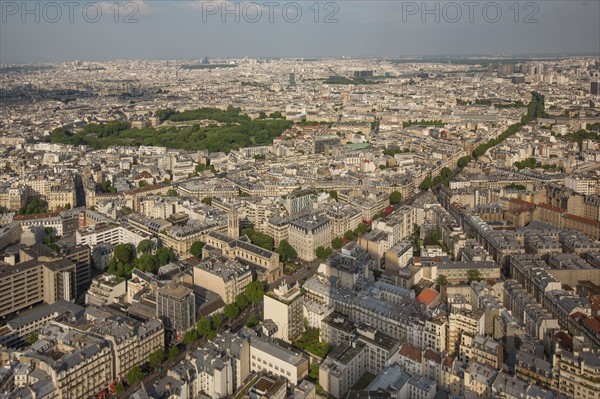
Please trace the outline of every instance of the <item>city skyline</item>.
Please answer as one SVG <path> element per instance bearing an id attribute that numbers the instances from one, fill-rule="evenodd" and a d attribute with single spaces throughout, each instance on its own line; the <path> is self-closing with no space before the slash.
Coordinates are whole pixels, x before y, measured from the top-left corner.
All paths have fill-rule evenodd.
<path id="1" fill-rule="evenodd" d="M 178 1 L 174 2 L 155 1 L 77 3 L 70 8 L 59 2 L 40 1 L 27 6 L 22 2 L 3 2 L 0 42 L 0 64 L 11 64 L 57 62 L 79 60 L 152 59 L 194 59 L 206 56 L 214 58 L 267 58 L 394 57 L 443 55 L 542 54 L 598 54 L 600 50 L 600 22 L 596 16 L 600 13 L 600 2 L 573 2 L 556 1 L 519 3 L 518 10 L 513 3 L 483 1 L 467 8 L 468 2 L 428 2 L 425 7 L 417 2 L 352 1 L 307 3 L 303 2 L 279 2 L 279 6 L 270 6 L 271 2 Z"/>

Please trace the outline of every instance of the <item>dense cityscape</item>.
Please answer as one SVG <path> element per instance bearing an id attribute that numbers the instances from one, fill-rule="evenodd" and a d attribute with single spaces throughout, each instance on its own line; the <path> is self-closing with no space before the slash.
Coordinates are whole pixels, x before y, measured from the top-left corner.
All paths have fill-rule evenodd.
<path id="1" fill-rule="evenodd" d="M 30 65 L 1 65 L 0 72 L 0 398 L 193 398 L 310 399 L 314 398 L 383 399 L 501 398 L 505 399 L 600 398 L 600 58 L 596 56 L 549 57 L 261 58 L 205 58 L 181 61 L 78 61 Z"/>

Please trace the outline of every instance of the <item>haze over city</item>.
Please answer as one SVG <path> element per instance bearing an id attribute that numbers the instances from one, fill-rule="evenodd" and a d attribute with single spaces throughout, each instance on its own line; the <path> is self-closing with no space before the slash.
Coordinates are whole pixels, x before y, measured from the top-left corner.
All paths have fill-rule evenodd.
<path id="1" fill-rule="evenodd" d="M 460 2 L 356 1 L 344 0 L 335 2 L 201 1 L 160 1 L 138 0 L 131 2 L 97 2 L 102 12 L 96 23 L 96 8 L 88 8 L 82 13 L 88 2 L 75 2 L 71 5 L 46 1 L 33 2 L 3 1 L 0 43 L 0 63 L 32 63 L 75 60 L 144 59 L 191 59 L 205 57 L 337 57 L 344 56 L 367 57 L 392 57 L 412 55 L 513 54 L 569 54 L 596 53 L 600 47 L 599 27 L 600 3 L 596 1 L 491 2 Z M 298 19 L 297 4 L 302 13 Z M 59 7 L 47 7 L 49 3 Z"/>

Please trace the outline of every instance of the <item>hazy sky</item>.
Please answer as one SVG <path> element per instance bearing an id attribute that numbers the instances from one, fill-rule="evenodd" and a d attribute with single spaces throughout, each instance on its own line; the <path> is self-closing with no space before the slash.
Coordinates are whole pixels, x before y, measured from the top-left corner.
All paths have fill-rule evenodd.
<path id="1" fill-rule="evenodd" d="M 114 4 L 112 0 L 100 2 L 62 0 L 22 1 L 0 0 L 0 63 L 22 63 L 75 60 L 136 59 L 195 59 L 205 57 L 299 57 L 494 54 L 600 53 L 600 0 L 554 1 L 550 0 L 526 1 L 429 1 L 425 2 L 349 0 L 327 1 L 217 1 L 139 0 Z M 133 11 L 132 23 L 125 23 L 124 18 Z M 225 6 L 233 12 L 227 15 L 223 13 Z M 327 24 L 323 20 L 332 13 Z M 302 16 L 296 12 L 299 4 Z"/>

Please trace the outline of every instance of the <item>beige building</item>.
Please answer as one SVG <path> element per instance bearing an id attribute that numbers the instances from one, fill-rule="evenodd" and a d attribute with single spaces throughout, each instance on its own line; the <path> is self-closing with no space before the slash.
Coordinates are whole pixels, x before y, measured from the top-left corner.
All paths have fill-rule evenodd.
<path id="1" fill-rule="evenodd" d="M 503 346 L 492 338 L 481 335 L 472 336 L 469 334 L 463 333 L 461 337 L 459 353 L 459 357 L 461 361 L 467 362 L 474 360 L 478 362 L 499 369 L 504 360 L 504 350 Z"/>
<path id="2" fill-rule="evenodd" d="M 331 246 L 332 236 L 332 228 L 330 220 L 323 216 L 317 215 L 313 215 L 306 218 L 292 221 L 289 226 L 289 243 L 296 251 L 300 259 L 307 261 L 312 261 L 316 259 L 316 250 L 320 247 L 327 248 Z"/>
<path id="3" fill-rule="evenodd" d="M 252 244 L 247 237 L 233 238 L 215 231 L 207 234 L 205 238 L 206 245 L 203 249 L 203 257 L 214 255 L 221 255 L 230 259 L 234 259 L 244 264 L 249 265 L 253 272 L 255 272 L 258 280 L 265 281 L 271 283 L 277 280 L 283 275 L 283 271 L 279 261 L 279 255 L 276 253 Z"/>
<path id="4" fill-rule="evenodd" d="M 299 337 L 303 331 L 303 311 L 304 299 L 299 286 L 289 287 L 285 282 L 281 286 L 268 293 L 264 297 L 263 307 L 265 319 L 271 319 L 277 326 L 277 330 L 274 336 L 287 342 L 291 342 Z"/>
<path id="5" fill-rule="evenodd" d="M 219 294 L 225 303 L 229 304 L 234 302 L 237 296 L 244 293 L 247 285 L 252 281 L 252 273 L 249 266 L 243 266 L 238 262 L 224 258 L 216 258 L 210 257 L 204 260 L 199 264 L 194 266 L 194 284 L 201 287 Z"/>
<path id="6" fill-rule="evenodd" d="M 15 387 L 22 387 L 29 386 L 33 381 L 30 376 L 38 370 L 47 375 L 51 380 L 56 390 L 58 399 L 85 398 L 92 397 L 104 389 L 114 380 L 112 354 L 110 347 L 107 341 L 95 337 L 91 335 L 57 325 L 53 325 L 39 330 L 40 342 L 47 342 L 45 346 L 37 345 L 38 350 L 31 349 L 23 353 L 19 360 L 26 368 L 23 373 L 15 378 Z"/>
<path id="7" fill-rule="evenodd" d="M 117 302 L 125 297 L 126 293 L 126 282 L 124 278 L 105 273 L 94 278 L 89 289 L 87 290 L 85 300 L 86 305 L 91 305 L 101 307 L 110 305 Z"/>
<path id="8" fill-rule="evenodd" d="M 583 177 L 567 176 L 564 180 L 564 186 L 578 193 L 586 195 L 591 195 L 596 194 L 596 190 L 598 182 L 598 180 L 593 178 Z"/>
<path id="9" fill-rule="evenodd" d="M 126 317 L 112 314 L 94 307 L 76 313 L 64 312 L 51 324 L 38 329 L 40 342 L 26 350 L 18 360 L 22 365 L 15 374 L 16 387 L 31 385 L 37 379 L 46 374 L 54 386 L 58 398 L 82 398 L 93 397 L 118 378 L 123 378 L 132 367 L 139 366 L 147 362 L 151 353 L 164 348 L 164 331 L 162 323 L 155 319 L 142 323 Z"/>
<path id="10" fill-rule="evenodd" d="M 226 231 L 226 226 L 214 225 L 210 226 L 203 226 L 199 227 L 193 226 L 173 226 L 163 230 L 158 234 L 158 238 L 161 245 L 170 248 L 180 256 L 185 257 L 189 256 L 189 252 L 192 245 L 197 241 L 203 241 L 209 231 Z"/>
<path id="11" fill-rule="evenodd" d="M 457 348 L 461 341 L 461 335 L 466 334 L 473 336 L 484 333 L 484 312 L 474 311 L 460 310 L 450 312 L 448 316 L 447 332 L 446 336 L 447 340 L 446 347 L 447 351 L 454 352 Z"/>
<path id="12" fill-rule="evenodd" d="M 327 357 L 325 361 L 319 366 L 319 381 L 324 391 L 336 398 L 342 398 L 346 393 L 361 377 L 365 373 L 367 362 L 364 361 L 367 354 L 367 349 L 365 344 L 358 341 L 352 343 L 352 346 L 345 344 L 338 345 Z"/>
<path id="13" fill-rule="evenodd" d="M 591 352 L 572 353 L 565 351 L 561 351 L 555 357 L 554 364 L 558 371 L 559 388 L 560 392 L 568 397 L 576 399 L 596 399 L 600 398 L 600 358 Z"/>
<path id="14" fill-rule="evenodd" d="M 76 199 L 75 190 L 74 186 L 68 186 L 64 187 L 53 187 L 46 195 L 49 210 L 54 210 L 60 208 L 70 208 L 74 207 L 76 203 Z"/>
<path id="15" fill-rule="evenodd" d="M 264 372 L 283 377 L 287 379 L 289 383 L 297 385 L 308 373 L 309 361 L 299 354 L 286 349 L 273 342 L 257 337 L 252 337 L 250 341 L 250 372 Z"/>
<path id="16" fill-rule="evenodd" d="M 37 253 L 21 250 L 21 262 L 13 266 L 0 266 L 0 316 L 5 316 L 24 309 L 41 302 L 51 304 L 60 300 L 73 301 L 77 295 L 76 278 L 76 266 L 74 262 L 63 258 L 52 258 L 45 254 L 41 256 Z"/>

